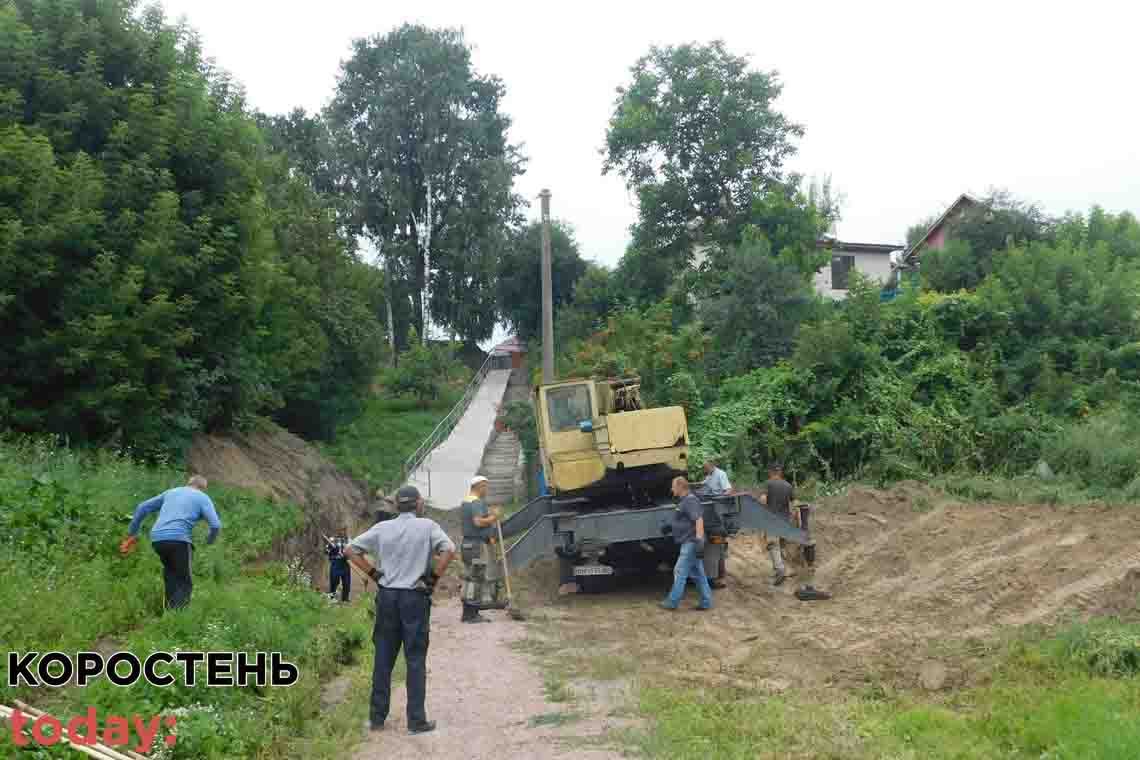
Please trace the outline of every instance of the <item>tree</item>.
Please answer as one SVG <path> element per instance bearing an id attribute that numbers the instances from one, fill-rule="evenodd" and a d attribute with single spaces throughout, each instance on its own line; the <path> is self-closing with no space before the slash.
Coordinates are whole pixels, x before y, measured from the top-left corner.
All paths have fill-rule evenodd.
<path id="1" fill-rule="evenodd" d="M 640 258 L 653 260 L 658 281 L 688 262 L 694 242 L 701 239 L 729 245 L 738 241 L 755 197 L 783 179 L 783 164 L 795 151 L 792 139 L 803 135 L 803 129 L 772 107 L 782 88 L 775 72 L 750 71 L 747 59 L 729 53 L 721 40 L 709 44 L 654 47 L 631 68 L 632 82 L 620 88 L 606 136 L 603 172 L 617 171 L 639 198 L 639 220 L 634 229 L 635 250 Z M 648 288 L 657 299 L 664 293 L 660 282 L 650 282 Z"/>
<path id="2" fill-rule="evenodd" d="M 271 150 L 244 104 L 240 88 L 202 58 L 199 39 L 184 26 L 171 26 L 157 7 L 136 15 L 133 1 L 28 0 L 0 5 L 0 315 L 0 423 L 24 431 L 57 433 L 77 442 L 111 442 L 142 455 L 175 452 L 198 430 L 228 428 L 253 415 L 275 414 L 306 434 L 328 433 L 376 371 L 378 335 L 374 301 L 359 287 L 371 281 L 330 219 L 327 204 L 282 155 Z"/>
<path id="3" fill-rule="evenodd" d="M 769 365 L 790 354 L 794 346 L 799 324 L 810 315 L 813 301 L 811 287 L 806 276 L 791 265 L 780 261 L 772 255 L 770 244 L 763 235 L 749 234 L 742 244 L 715 253 L 710 267 L 701 279 L 699 312 L 714 341 L 707 360 L 714 377 L 725 377 Z"/>
<path id="4" fill-rule="evenodd" d="M 842 220 L 842 208 L 846 201 L 846 194 L 834 187 L 831 174 L 826 174 L 821 177 L 812 177 L 810 181 L 804 183 L 805 187 L 803 191 L 810 205 L 816 209 L 824 221 L 826 229 L 831 230 Z"/>
<path id="5" fill-rule="evenodd" d="M 969 207 L 947 224 L 947 239 L 963 244 L 924 252 L 921 271 L 929 288 L 943 292 L 975 289 L 994 269 L 994 256 L 1015 246 L 1053 239 L 1056 222 L 1047 216 L 1038 205 L 1017 199 L 1006 191 L 992 190 L 978 205 Z"/>
<path id="6" fill-rule="evenodd" d="M 542 224 L 534 221 L 512 235 L 500 258 L 498 276 L 498 295 L 499 311 L 502 317 L 521 338 L 531 339 L 541 336 L 542 285 L 541 274 L 541 254 Z M 581 258 L 572 228 L 563 222 L 553 221 L 551 225 L 551 254 L 553 307 L 557 310 L 571 303 L 578 280 L 587 270 L 587 263 Z"/>
<path id="7" fill-rule="evenodd" d="M 431 319 L 471 340 L 490 336 L 494 305 L 488 272 L 497 235 L 515 221 L 521 200 L 512 190 L 513 178 L 522 173 L 524 162 L 517 148 L 506 141 L 510 119 L 499 109 L 505 90 L 499 78 L 475 73 L 469 49 L 460 31 L 406 24 L 388 34 L 354 41 L 352 56 L 342 64 L 336 94 L 327 112 L 354 202 L 354 228 L 364 233 L 383 257 L 391 286 L 406 277 L 414 306 L 414 324 L 425 341 Z M 449 295 L 470 296 L 459 310 L 448 309 L 449 298 L 432 298 L 431 288 L 458 281 L 467 283 Z"/>

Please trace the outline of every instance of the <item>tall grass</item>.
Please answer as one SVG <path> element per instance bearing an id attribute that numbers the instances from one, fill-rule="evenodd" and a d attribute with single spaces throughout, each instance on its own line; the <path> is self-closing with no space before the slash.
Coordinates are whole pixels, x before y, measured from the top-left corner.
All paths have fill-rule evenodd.
<path id="1" fill-rule="evenodd" d="M 683 760 L 711 757 L 735 759 L 795 756 L 852 760 L 887 758 L 902 760 L 991 760 L 1131 760 L 1140 757 L 1140 664 L 1140 627 L 1111 620 L 1072 627 L 1042 640 L 1018 642 L 1000 656 L 1004 659 L 991 682 L 945 696 L 905 695 L 897 698 L 841 697 L 832 701 L 817 695 L 795 694 L 771 698 L 731 698 L 724 695 L 656 689 L 643 691 L 640 710 L 651 720 L 651 730 L 632 736 L 632 745 L 649 757 Z"/>
<path id="2" fill-rule="evenodd" d="M 414 400 L 387 397 L 376 395 L 368 399 L 360 416 L 338 430 L 335 441 L 322 446 L 323 453 L 351 475 L 366 481 L 373 487 L 390 488 L 400 480 L 403 462 L 433 430 L 459 398 L 459 392 L 448 388 L 439 399 L 425 407 Z"/>
<path id="3" fill-rule="evenodd" d="M 302 680 L 292 687 L 264 688 L 155 687 L 143 683 L 121 689 L 102 679 L 82 689 L 8 688 L 6 673 L 0 674 L 0 702 L 18 698 L 65 717 L 84 712 L 88 706 L 122 715 L 178 715 L 177 744 L 164 758 L 333 757 L 344 748 L 305 741 L 322 733 L 318 699 L 322 681 L 354 656 L 368 636 L 368 607 L 334 605 L 310 587 L 309 580 L 281 560 L 262 565 L 255 575 L 244 567 L 249 559 L 266 554 L 275 540 L 299 527 L 300 509 L 271 503 L 247 493 L 211 485 L 210 491 L 224 523 L 220 537 L 213 547 L 196 540 L 193 601 L 185 611 L 162 613 L 162 567 L 144 536 L 135 552 L 124 559 L 116 551 L 137 502 L 183 481 L 184 475 L 171 467 L 143 467 L 126 458 L 60 449 L 43 440 L 0 443 L 0 639 L 6 650 L 19 652 L 59 650 L 72 653 L 97 647 L 132 651 L 142 657 L 157 651 L 276 651 L 299 666 Z M 29 757 L 71 757 L 69 749 L 27 749 Z M 0 757 L 19 756 L 6 732 L 0 732 Z"/>

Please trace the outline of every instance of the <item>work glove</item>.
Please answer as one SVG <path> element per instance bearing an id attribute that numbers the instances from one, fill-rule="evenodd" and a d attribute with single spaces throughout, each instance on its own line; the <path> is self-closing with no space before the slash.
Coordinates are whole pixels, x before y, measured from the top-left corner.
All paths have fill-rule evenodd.
<path id="1" fill-rule="evenodd" d="M 703 538 L 695 539 L 696 549 L 695 555 L 699 559 L 703 559 L 705 555 L 706 544 L 706 540 Z"/>
<path id="2" fill-rule="evenodd" d="M 425 592 L 429 597 L 433 594 L 440 577 L 440 576 L 433 571 L 425 580 Z"/>
<path id="3" fill-rule="evenodd" d="M 129 536 L 120 544 L 119 549 L 120 553 L 125 556 L 131 552 L 137 542 L 137 538 L 133 536 Z"/>

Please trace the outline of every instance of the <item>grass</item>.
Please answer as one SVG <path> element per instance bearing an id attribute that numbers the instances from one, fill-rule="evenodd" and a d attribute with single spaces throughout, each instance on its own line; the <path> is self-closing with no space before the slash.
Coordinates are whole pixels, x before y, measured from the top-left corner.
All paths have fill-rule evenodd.
<path id="1" fill-rule="evenodd" d="M 639 711 L 650 720 L 650 729 L 628 736 L 631 746 L 649 757 L 681 760 L 710 757 L 733 759 L 797 756 L 817 758 L 966 760 L 1000 758 L 1023 760 L 1127 760 L 1140 756 L 1140 676 L 1140 627 L 1112 620 L 1076 626 L 1045 638 L 1015 642 L 1000 655 L 1001 662 L 990 681 L 946 696 L 914 694 L 890 697 L 883 692 L 858 694 L 790 694 L 778 697 L 729 700 L 710 692 L 643 689 Z"/>
<path id="2" fill-rule="evenodd" d="M 318 711 L 321 683 L 358 655 L 370 632 L 367 606 L 334 606 L 312 588 L 299 563 L 271 561 L 249 570 L 248 559 L 267 554 L 275 542 L 300 527 L 300 509 L 277 505 L 238 490 L 210 487 L 224 525 L 218 543 L 208 548 L 197 534 L 193 603 L 184 611 L 162 614 L 161 564 L 145 540 L 125 559 L 116 552 L 136 502 L 181 482 L 184 475 L 170 467 L 144 467 L 122 457 L 58 449 L 43 440 L 0 443 L 0 610 L 0 641 L 13 652 L 88 649 L 101 640 L 144 657 L 155 651 L 276 651 L 300 668 L 300 682 L 288 688 L 257 688 L 155 687 L 142 683 L 119 689 L 103 678 L 84 688 L 51 689 L 7 688 L 7 677 L 0 678 L 0 703 L 20 699 L 61 716 L 81 715 L 90 705 L 107 714 L 178 715 L 177 744 L 164 758 L 333 757 L 343 752 L 343 739 L 335 739 Z M 36 748 L 15 753 L 8 732 L 0 732 L 0 756 L 72 757 L 71 750 Z"/>
<path id="3" fill-rule="evenodd" d="M 401 479 L 403 462 L 434 429 L 458 399 L 458 391 L 448 389 L 439 400 L 425 407 L 410 399 L 398 399 L 376 395 L 367 401 L 361 414 L 357 419 L 338 430 L 335 441 L 321 447 L 323 453 L 349 474 L 366 481 L 374 488 L 390 488 Z"/>
<path id="4" fill-rule="evenodd" d="M 528 721 L 529 728 L 548 727 L 559 727 L 581 719 L 580 715 L 576 713 L 552 712 L 531 717 Z"/>
<path id="5" fill-rule="evenodd" d="M 548 700 L 553 703 L 563 703 L 572 702 L 575 697 L 574 692 L 565 678 L 560 674 L 549 672 L 544 679 L 544 692 Z"/>

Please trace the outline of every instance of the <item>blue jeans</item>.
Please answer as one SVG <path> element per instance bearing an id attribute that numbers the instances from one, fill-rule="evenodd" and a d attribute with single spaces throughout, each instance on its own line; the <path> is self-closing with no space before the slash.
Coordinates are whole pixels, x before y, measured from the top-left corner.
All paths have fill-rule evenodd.
<path id="1" fill-rule="evenodd" d="M 694 577 L 700 596 L 700 606 L 704 608 L 712 608 L 712 592 L 704 570 L 703 561 L 696 557 L 696 542 L 689 541 L 682 545 L 674 570 L 674 582 L 672 590 L 665 603 L 672 608 L 678 607 L 683 596 L 688 578 Z"/>

